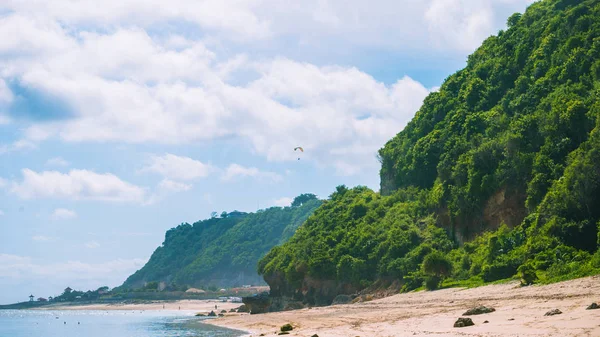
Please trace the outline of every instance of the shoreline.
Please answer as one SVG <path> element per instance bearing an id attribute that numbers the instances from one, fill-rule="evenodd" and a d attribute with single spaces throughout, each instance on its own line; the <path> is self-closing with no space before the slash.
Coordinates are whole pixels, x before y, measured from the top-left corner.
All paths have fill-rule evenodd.
<path id="1" fill-rule="evenodd" d="M 273 335 L 283 324 L 290 323 L 295 327 L 290 336 L 312 336 L 316 334 L 329 337 L 366 336 L 509 336 L 600 336 L 600 310 L 585 310 L 593 302 L 600 303 L 600 275 L 545 285 L 520 287 L 518 282 L 490 285 L 474 288 L 455 288 L 399 294 L 377 300 L 352 304 L 308 308 L 298 310 L 252 315 L 247 314 L 222 317 L 205 321 L 204 323 L 248 332 L 250 336 Z M 481 305 L 495 308 L 496 312 L 472 316 L 463 316 L 464 311 Z M 453 324 L 460 317 L 470 317 L 476 325 L 462 328 L 454 328 Z M 562 314 L 545 317 L 545 313 L 554 309 L 562 310 Z"/>
<path id="2" fill-rule="evenodd" d="M 232 309 L 237 308 L 244 303 L 223 302 L 215 299 L 216 300 L 197 300 L 151 301 L 147 303 L 113 303 L 107 304 L 103 303 L 91 304 L 71 304 L 63 305 L 64 304 L 49 305 L 30 309 L 32 310 L 63 310 L 67 311 L 90 310 L 110 311 L 115 310 L 157 311 L 178 311 L 178 310 L 197 313 L 207 313 L 212 310 L 219 314 L 223 309 L 228 311 Z M 217 309 L 214 308 L 216 304 Z"/>

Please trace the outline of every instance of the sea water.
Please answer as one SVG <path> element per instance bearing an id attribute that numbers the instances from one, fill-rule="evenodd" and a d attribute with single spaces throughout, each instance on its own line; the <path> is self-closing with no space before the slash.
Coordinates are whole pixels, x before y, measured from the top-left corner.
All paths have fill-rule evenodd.
<path id="1" fill-rule="evenodd" d="M 184 313 L 177 311 L 143 311 L 123 310 L 101 311 L 92 310 L 88 311 L 14 310 L 0 310 L 0 337 L 210 337 L 236 337 L 245 335 L 240 331 L 226 329 L 204 324 L 205 318 L 194 317 L 192 313 Z"/>

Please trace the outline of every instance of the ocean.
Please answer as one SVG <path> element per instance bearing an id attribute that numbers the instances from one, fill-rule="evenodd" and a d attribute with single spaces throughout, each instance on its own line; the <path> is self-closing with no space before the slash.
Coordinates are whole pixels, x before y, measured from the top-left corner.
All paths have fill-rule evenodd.
<path id="1" fill-rule="evenodd" d="M 245 335 L 244 332 L 216 327 L 202 323 L 206 318 L 193 317 L 193 313 L 184 313 L 176 311 L 115 311 L 88 311 L 0 310 L 0 337 L 237 337 Z"/>

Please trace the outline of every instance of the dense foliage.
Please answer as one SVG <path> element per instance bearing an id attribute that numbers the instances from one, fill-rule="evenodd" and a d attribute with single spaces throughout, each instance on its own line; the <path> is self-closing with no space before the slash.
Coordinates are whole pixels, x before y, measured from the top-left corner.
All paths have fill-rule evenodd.
<path id="1" fill-rule="evenodd" d="M 122 288 L 132 288 L 159 289 L 162 281 L 168 290 L 180 290 L 190 286 L 209 288 L 232 286 L 240 286 L 244 284 L 263 283 L 256 271 L 257 261 L 274 246 L 285 242 L 306 219 L 321 203 L 313 194 L 304 194 L 294 199 L 294 207 L 274 207 L 253 213 L 233 212 L 223 212 L 220 217 L 215 217 L 191 224 L 183 224 L 167 231 L 163 244 L 155 250 L 147 264 L 127 279 Z"/>
<path id="2" fill-rule="evenodd" d="M 259 269 L 276 294 L 295 296 L 309 302 L 319 302 L 315 294 L 328 298 L 336 294 L 361 289 L 380 279 L 401 279 L 407 290 L 421 286 L 427 274 L 440 278 L 445 275 L 423 270 L 424 256 L 439 257 L 441 252 L 452 262 L 451 279 L 493 281 L 518 275 L 527 283 L 553 280 L 597 273 L 600 267 L 600 105 L 600 1 L 547 0 L 532 4 L 524 14 L 514 14 L 507 21 L 508 29 L 487 39 L 479 49 L 469 56 L 467 66 L 448 78 L 437 92 L 430 94 L 407 127 L 381 149 L 381 195 L 362 187 L 350 189 L 341 186 L 287 243 L 270 251 L 259 263 Z"/>

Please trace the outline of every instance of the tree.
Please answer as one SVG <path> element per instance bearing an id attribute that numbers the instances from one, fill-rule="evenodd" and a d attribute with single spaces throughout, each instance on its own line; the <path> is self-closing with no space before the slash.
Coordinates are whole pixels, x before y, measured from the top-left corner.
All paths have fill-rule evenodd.
<path id="1" fill-rule="evenodd" d="M 444 277 L 450 276 L 452 272 L 452 264 L 450 260 L 444 255 L 438 251 L 434 251 L 425 256 L 422 266 L 422 269 L 425 274 L 429 276 L 429 278 L 426 282 L 426 287 L 431 290 L 438 288 L 440 283 Z"/>
<path id="2" fill-rule="evenodd" d="M 297 207 L 301 206 L 307 202 L 311 200 L 313 200 L 317 199 L 317 196 L 314 194 L 309 193 L 305 193 L 300 195 L 295 198 L 294 199 L 291 205 L 293 207 Z"/>
<path id="3" fill-rule="evenodd" d="M 214 211 L 210 213 L 210 218 L 216 218 L 218 214 L 216 211 Z"/>

